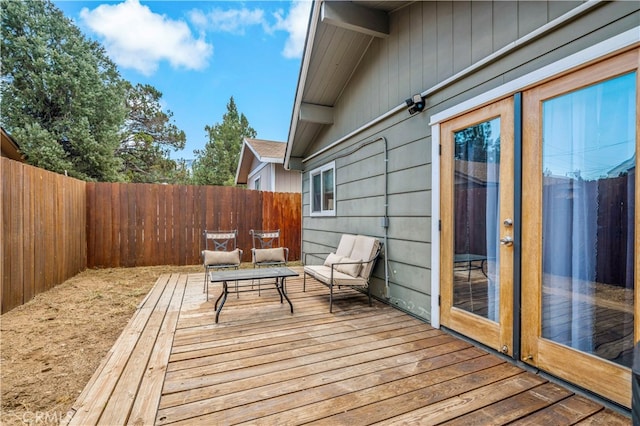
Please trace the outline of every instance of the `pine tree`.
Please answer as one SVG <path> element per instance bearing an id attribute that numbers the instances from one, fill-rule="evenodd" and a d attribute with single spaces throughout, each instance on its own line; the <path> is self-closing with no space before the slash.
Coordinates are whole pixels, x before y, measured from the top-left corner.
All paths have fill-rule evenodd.
<path id="1" fill-rule="evenodd" d="M 256 132 L 250 125 L 244 114 L 238 112 L 234 99 L 232 96 L 227 106 L 227 111 L 223 116 L 222 123 L 217 123 L 213 126 L 206 126 L 205 130 L 208 134 L 209 139 L 203 150 L 194 151 L 196 157 L 193 167 L 193 179 L 195 184 L 202 185 L 219 185 L 232 186 L 235 182 L 235 176 L 242 142 L 244 138 L 252 138 L 256 137 Z"/>
<path id="2" fill-rule="evenodd" d="M 123 161 L 123 173 L 127 181 L 142 183 L 177 183 L 185 179 L 177 169 L 185 169 L 169 158 L 169 149 L 183 149 L 186 141 L 185 133 L 171 122 L 172 115 L 171 111 L 163 111 L 160 102 L 163 94 L 152 86 L 139 84 L 133 86 L 127 82 L 127 102 L 128 116 L 126 121 L 122 139 L 117 154 Z"/>
<path id="3" fill-rule="evenodd" d="M 20 144 L 21 149 L 31 164 L 86 180 L 111 181 L 120 180 L 121 161 L 114 154 L 120 143 L 119 133 L 125 118 L 125 87 L 116 67 L 99 44 L 86 38 L 74 24 L 48 0 L 2 1 L 0 5 L 2 41 L 0 50 L 2 65 L 0 81 L 1 103 L 0 123 Z"/>

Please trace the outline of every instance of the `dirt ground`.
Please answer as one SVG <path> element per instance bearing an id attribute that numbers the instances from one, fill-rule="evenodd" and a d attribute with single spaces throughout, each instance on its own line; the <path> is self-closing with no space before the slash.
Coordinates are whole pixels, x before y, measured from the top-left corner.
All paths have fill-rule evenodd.
<path id="1" fill-rule="evenodd" d="M 160 266 L 155 267 L 121 268 L 87 270 L 46 292 L 38 295 L 31 301 L 0 316 L 0 369 L 1 411 L 0 424 L 6 425 L 41 424 L 58 424 L 64 417 L 86 384 L 133 314 L 136 308 L 161 274 L 172 272 L 202 272 L 202 266 Z"/>

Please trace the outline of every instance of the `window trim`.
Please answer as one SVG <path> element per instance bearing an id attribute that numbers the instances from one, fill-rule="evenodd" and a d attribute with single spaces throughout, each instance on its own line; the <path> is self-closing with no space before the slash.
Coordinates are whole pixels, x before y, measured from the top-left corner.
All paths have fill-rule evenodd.
<path id="1" fill-rule="evenodd" d="M 309 172 L 309 187 L 310 201 L 309 205 L 310 209 L 310 216 L 317 217 L 336 216 L 336 206 L 337 202 L 336 193 L 336 170 L 335 161 L 333 161 L 324 165 L 314 169 Z M 322 175 L 328 170 L 332 170 L 333 174 L 333 209 L 324 209 L 322 205 L 322 198 L 321 200 L 320 211 L 314 211 L 314 185 L 313 180 L 314 176 L 320 175 L 321 177 L 320 181 L 321 189 L 320 187 L 321 199 L 324 192 L 324 179 L 322 179 Z"/>

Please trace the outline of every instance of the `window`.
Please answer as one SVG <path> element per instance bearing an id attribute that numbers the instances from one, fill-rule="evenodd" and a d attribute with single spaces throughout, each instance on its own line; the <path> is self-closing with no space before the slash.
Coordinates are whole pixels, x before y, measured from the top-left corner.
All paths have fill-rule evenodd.
<path id="1" fill-rule="evenodd" d="M 311 216 L 335 216 L 335 161 L 326 165 L 311 171 L 310 175 L 311 185 Z"/>
<path id="2" fill-rule="evenodd" d="M 258 176 L 258 178 L 254 180 L 254 190 L 260 190 L 261 188 L 260 182 L 260 178 Z"/>

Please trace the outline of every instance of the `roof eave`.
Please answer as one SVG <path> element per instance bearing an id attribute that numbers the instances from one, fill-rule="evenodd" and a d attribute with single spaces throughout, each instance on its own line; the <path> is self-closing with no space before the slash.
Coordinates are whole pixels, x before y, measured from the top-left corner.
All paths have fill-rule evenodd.
<path id="1" fill-rule="evenodd" d="M 333 108 L 372 42 L 376 38 L 384 38 L 390 35 L 389 15 L 384 6 L 379 8 L 380 4 L 365 4 L 353 2 L 329 2 L 325 0 L 314 1 L 307 36 L 292 113 L 283 168 L 288 169 L 303 170 L 303 155 L 314 140 L 308 137 L 309 133 L 320 134 L 320 128 L 333 124 Z M 312 99 L 307 96 L 317 89 L 313 87 L 315 82 L 308 79 L 310 68 L 314 62 L 314 46 L 320 52 L 332 43 L 333 37 L 317 37 L 317 33 L 324 34 L 321 24 L 359 35 L 361 40 L 350 47 L 350 57 L 359 58 L 343 68 L 337 80 L 328 83 L 337 89 L 329 97 L 321 101 L 314 95 Z M 328 81 L 319 81 L 318 84 L 327 84 Z M 302 121 L 306 122 L 304 126 L 299 125 Z M 312 66 L 323 66 L 320 63 Z"/>
<path id="2" fill-rule="evenodd" d="M 3 128 L 1 128 L 1 149 L 5 156 L 13 160 L 24 162 L 25 157 L 20 151 L 19 145 L 15 139 Z"/>
<path id="3" fill-rule="evenodd" d="M 240 178 L 241 170 L 243 169 L 243 165 L 245 160 L 245 154 L 246 148 L 248 144 L 246 138 L 243 138 L 243 143 L 242 147 L 240 151 L 240 156 L 237 167 L 235 179 L 234 180 L 236 185 L 242 184 L 246 184 L 246 179 L 245 177 L 244 182 L 240 182 Z"/>
<path id="4" fill-rule="evenodd" d="M 297 87 L 295 96 L 288 137 L 286 150 L 283 164 L 286 170 L 290 170 L 290 158 L 297 127 L 299 112 L 309 67 L 314 39 L 318 24 L 319 18 L 320 6 L 319 8 L 320 1 L 313 1 L 310 16 L 304 51 L 301 63 Z"/>

